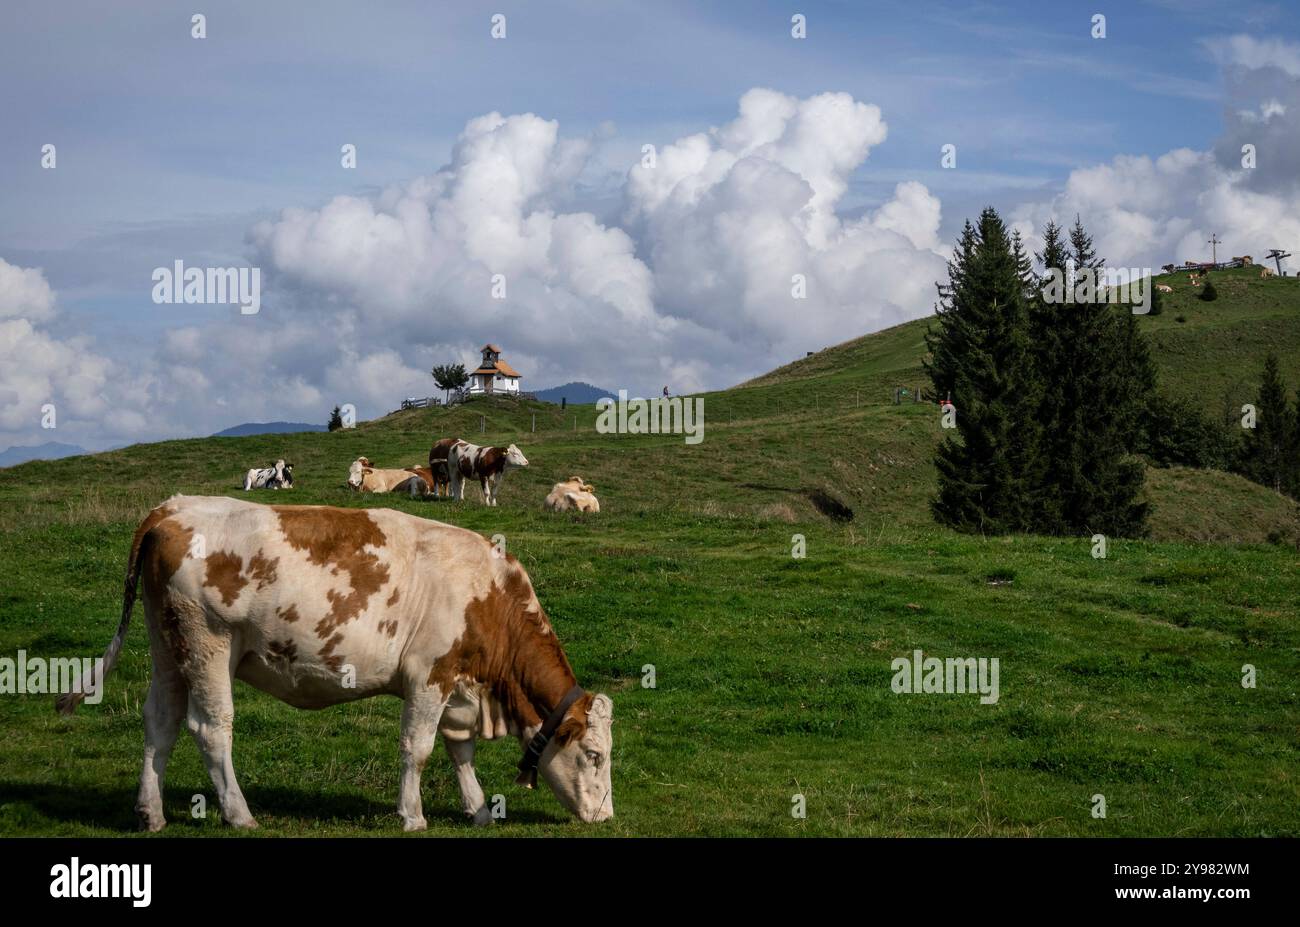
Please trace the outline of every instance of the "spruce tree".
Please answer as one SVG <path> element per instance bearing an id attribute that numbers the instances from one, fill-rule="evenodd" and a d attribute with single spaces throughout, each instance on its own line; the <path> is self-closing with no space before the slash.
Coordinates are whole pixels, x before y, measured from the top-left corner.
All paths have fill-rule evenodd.
<path id="1" fill-rule="evenodd" d="M 1033 528 L 1038 492 L 1034 470 L 1038 465 L 1037 386 L 1030 346 L 1029 317 L 1029 261 L 1017 237 L 1010 236 L 998 213 L 990 207 L 981 212 L 977 226 L 966 223 L 949 265 L 949 283 L 939 285 L 938 330 L 926 333 L 930 357 L 925 364 L 938 398 L 952 398 L 956 411 L 956 427 L 941 444 L 936 455 L 939 489 L 932 506 L 937 520 L 960 530 L 999 534 Z"/>
<path id="2" fill-rule="evenodd" d="M 1086 267 L 1095 271 L 1101 269 L 1104 265 L 1104 259 L 1097 257 L 1091 237 L 1087 235 L 1082 225 L 1080 216 L 1076 213 L 1076 221 L 1069 234 L 1071 253 L 1077 270 L 1081 270 Z"/>
<path id="3" fill-rule="evenodd" d="M 1044 483 L 1050 479 L 1051 459 L 1046 452 L 1051 430 L 1058 418 L 1057 409 L 1062 401 L 1060 384 L 1054 373 L 1057 358 L 1065 355 L 1067 348 L 1061 340 L 1064 334 L 1059 316 L 1063 308 L 1060 303 L 1046 299 L 1044 293 L 1059 291 L 1061 284 L 1069 285 L 1070 253 L 1061 227 L 1050 219 L 1043 232 L 1043 250 L 1034 256 L 1042 267 L 1041 276 L 1030 298 L 1030 323 L 1035 373 L 1040 385 L 1040 403 L 1035 415 L 1043 432 L 1040 445 L 1044 452 L 1040 464 Z M 1058 533 L 1062 530 L 1060 500 L 1050 494 L 1039 494 L 1039 504 L 1034 516 L 1035 527 L 1042 533 Z"/>
<path id="4" fill-rule="evenodd" d="M 1294 421 L 1285 385 L 1282 380 L 1276 355 L 1270 353 L 1266 359 L 1256 403 L 1256 428 L 1244 430 L 1242 471 L 1249 479 L 1280 492 L 1288 488 L 1292 482 L 1295 465 L 1292 453 L 1295 446 Z"/>
<path id="5" fill-rule="evenodd" d="M 343 425 L 340 406 L 336 405 L 332 411 L 327 426 L 328 431 L 333 432 L 342 429 Z"/>
<path id="6" fill-rule="evenodd" d="M 1296 399 L 1291 411 L 1289 441 L 1286 453 L 1286 462 L 1285 469 L 1287 481 L 1287 492 L 1293 499 L 1300 500 L 1300 387 L 1296 393 Z"/>
<path id="7" fill-rule="evenodd" d="M 1044 475 L 1036 528 L 1045 533 L 1102 533 L 1121 536 L 1138 536 L 1144 531 L 1147 507 L 1139 501 L 1144 477 L 1143 464 L 1131 456 L 1143 445 L 1141 408 L 1156 376 L 1144 339 L 1128 306 L 1107 305 L 1101 278 L 1103 264 L 1078 216 L 1069 233 L 1068 261 L 1072 259 L 1076 276 L 1073 287 L 1044 286 L 1034 297 L 1035 333 L 1034 358 L 1043 389 L 1038 414 L 1041 423 Z M 1057 241 L 1050 247 L 1038 256 L 1048 271 L 1047 258 L 1065 250 Z"/>
<path id="8" fill-rule="evenodd" d="M 1068 255 L 1062 235 L 1062 230 L 1054 221 L 1050 220 L 1044 229 L 1044 250 L 1034 256 L 1043 267 L 1045 275 L 1054 270 L 1061 273 L 1065 272 Z"/>
<path id="9" fill-rule="evenodd" d="M 1156 394 L 1157 375 L 1148 342 L 1130 305 L 1122 303 L 1109 308 L 1113 317 L 1110 346 L 1102 345 L 1099 396 L 1094 422 L 1096 453 L 1100 460 L 1095 479 L 1096 494 L 1091 506 L 1092 520 L 1079 528 L 1127 537 L 1145 535 L 1149 504 L 1140 501 L 1145 479 L 1145 464 L 1137 455 L 1147 442 L 1145 432 L 1145 408 L 1149 399 Z"/>

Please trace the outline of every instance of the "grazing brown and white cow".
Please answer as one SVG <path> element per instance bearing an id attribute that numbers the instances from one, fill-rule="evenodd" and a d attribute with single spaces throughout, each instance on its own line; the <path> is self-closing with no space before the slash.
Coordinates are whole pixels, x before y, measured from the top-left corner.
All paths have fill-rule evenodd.
<path id="1" fill-rule="evenodd" d="M 580 476 L 572 476 L 566 481 L 556 483 L 544 502 L 544 508 L 558 512 L 571 511 L 599 513 L 600 508 L 592 485 L 584 482 Z"/>
<path id="2" fill-rule="evenodd" d="M 447 462 L 450 448 L 461 440 L 457 438 L 442 438 L 431 447 L 429 454 L 429 468 L 433 474 L 434 495 L 449 495 L 450 480 Z"/>
<path id="3" fill-rule="evenodd" d="M 409 482 L 416 473 L 416 468 L 394 469 L 375 468 L 366 457 L 360 457 L 350 466 L 348 486 L 356 491 L 377 493 L 398 492 L 407 493 L 410 488 Z"/>
<path id="4" fill-rule="evenodd" d="M 237 678 L 296 707 L 317 709 L 379 694 L 403 698 L 399 813 L 407 830 L 425 829 L 420 792 L 421 773 L 440 731 L 458 775 L 464 811 L 478 824 L 491 821 L 473 768 L 474 740 L 516 734 L 526 746 L 517 783 L 533 787 L 538 771 L 562 804 L 584 822 L 613 817 L 610 769 L 612 704 L 608 696 L 583 693 L 523 566 L 474 532 L 392 510 L 260 505 L 228 498 L 176 495 L 149 513 L 134 535 L 127 569 L 121 622 L 104 656 L 103 671 L 56 700 L 59 711 L 69 715 L 113 667 L 125 639 L 138 583 L 142 583 L 153 670 L 144 710 L 145 750 L 136 809 L 143 827 L 154 832 L 165 826 L 162 797 L 166 764 L 183 720 L 198 744 L 227 822 L 238 827 L 256 827 L 232 766 L 233 679 Z"/>
<path id="5" fill-rule="evenodd" d="M 1170 286 L 1162 284 L 1158 284 L 1156 288 L 1159 292 L 1172 294 L 1174 289 Z"/>
<path id="6" fill-rule="evenodd" d="M 507 447 L 490 447 L 474 445 L 459 439 L 449 448 L 448 465 L 451 498 L 462 500 L 465 480 L 476 479 L 480 482 L 484 503 L 489 506 L 496 506 L 498 489 L 508 469 L 528 466 L 528 461 L 516 445 L 512 444 Z"/>

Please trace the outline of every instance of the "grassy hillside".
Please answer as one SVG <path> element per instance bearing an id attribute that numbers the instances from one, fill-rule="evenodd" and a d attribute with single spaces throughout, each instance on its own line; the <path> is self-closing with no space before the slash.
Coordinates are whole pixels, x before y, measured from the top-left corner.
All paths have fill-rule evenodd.
<path id="1" fill-rule="evenodd" d="M 243 470 L 283 456 L 295 463 L 298 490 L 248 495 L 261 501 L 388 506 L 505 537 L 532 576 L 584 686 L 611 693 L 616 703 L 615 820 L 594 829 L 566 820 L 553 798 L 512 787 L 516 744 L 484 744 L 478 765 L 486 794 L 505 794 L 509 816 L 494 834 L 972 835 L 1300 834 L 1295 678 L 1300 672 L 1300 551 L 1264 539 L 1295 527 L 1294 505 L 1233 475 L 1180 469 L 1152 471 L 1153 540 L 1111 543 L 1107 559 L 1093 559 L 1089 539 L 967 538 L 936 528 L 927 512 L 938 420 L 933 406 L 891 403 L 893 385 L 918 385 L 924 321 L 827 349 L 734 389 L 705 395 L 706 439 L 694 447 L 673 436 L 597 435 L 594 410 L 501 400 L 395 414 L 345 432 L 174 441 L 0 470 L 0 655 L 97 656 L 113 633 L 130 533 L 143 513 L 173 492 L 237 495 Z M 316 713 L 296 711 L 239 683 L 236 690 L 236 769 L 263 834 L 395 834 L 398 703 L 377 699 Z M 130 830 L 141 746 L 140 709 L 148 683 L 147 645 L 140 609 L 104 702 L 61 720 L 45 696 L 0 697 L 0 833 L 111 834 Z M 1200 396 L 1235 380 L 1252 384 L 1266 347 L 1279 351 L 1294 382 L 1300 359 L 1297 325 L 1286 326 L 1300 282 L 1227 278 L 1219 303 L 1199 305 L 1177 292 L 1162 317 L 1143 321 L 1157 341 L 1165 388 Z M 463 503 L 357 496 L 342 488 L 349 461 L 364 453 L 382 467 L 421 463 L 433 438 L 453 434 L 489 443 L 518 442 L 532 465 L 507 477 L 498 509 Z M 890 691 L 891 661 L 921 648 L 927 655 L 1000 658 L 1002 698 L 993 706 L 967 696 L 907 696 Z M 171 835 L 222 833 L 215 816 L 188 818 L 191 795 L 213 793 L 192 743 L 183 738 L 174 755 L 166 796 Z M 433 833 L 465 834 L 450 766 L 439 749 L 426 771 L 425 810 Z M 604 510 L 595 519 L 545 514 L 539 504 L 552 483 L 576 472 L 595 484 Z M 832 493 L 854 510 L 851 521 L 833 521 L 818 508 L 818 491 Z M 1093 794 L 1107 795 L 1108 818 L 1090 816 Z M 1241 688 L 1242 665 L 1256 667 L 1258 688 Z M 807 819 L 790 816 L 793 795 L 807 797 Z M 806 536 L 807 558 L 791 557 L 793 535 Z M 641 687 L 645 665 L 655 666 L 657 688 Z"/>
<path id="2" fill-rule="evenodd" d="M 1192 285 L 1186 272 L 1157 276 L 1154 283 L 1171 286 L 1174 293 L 1165 295 L 1162 315 L 1142 317 L 1142 327 L 1152 341 L 1153 355 L 1159 369 L 1161 389 L 1172 396 L 1190 400 L 1218 420 L 1226 407 L 1238 411 L 1242 403 L 1254 400 L 1263 359 L 1270 350 L 1279 356 L 1283 377 L 1295 387 L 1300 386 L 1300 277 L 1261 278 L 1259 266 L 1210 273 L 1220 297 L 1209 303 L 1199 298 L 1203 288 Z M 925 353 L 924 336 L 930 318 L 904 324 L 815 353 L 742 385 L 746 387 L 788 383 L 813 378 L 842 385 L 923 383 L 921 360 Z"/>

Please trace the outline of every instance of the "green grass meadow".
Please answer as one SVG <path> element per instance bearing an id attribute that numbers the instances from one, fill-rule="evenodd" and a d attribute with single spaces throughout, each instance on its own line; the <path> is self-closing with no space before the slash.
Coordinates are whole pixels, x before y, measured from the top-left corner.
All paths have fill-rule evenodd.
<path id="1" fill-rule="evenodd" d="M 732 390 L 705 395 L 706 440 L 692 447 L 677 437 L 597 434 L 594 409 L 500 400 L 393 414 L 344 432 L 174 441 L 0 470 L 0 656 L 99 656 L 115 630 L 131 533 L 146 511 L 175 492 L 239 496 L 243 470 L 283 457 L 296 464 L 294 492 L 246 494 L 261 502 L 392 507 L 505 539 L 528 570 L 583 685 L 615 699 L 614 819 L 598 826 L 571 821 L 551 795 L 513 786 L 516 741 L 480 743 L 477 770 L 487 796 L 505 795 L 507 818 L 479 831 L 462 820 L 452 766 L 438 746 L 424 775 L 428 835 L 847 836 L 1300 836 L 1300 549 L 1266 539 L 1296 527 L 1295 504 L 1230 474 L 1178 469 L 1149 471 L 1152 538 L 1109 541 L 1105 559 L 1094 558 L 1092 538 L 971 538 L 936 527 L 928 514 L 940 417 L 933 405 L 892 403 L 893 386 L 920 384 L 921 321 L 827 350 Z M 317 712 L 299 711 L 236 682 L 235 769 L 260 829 L 250 835 L 396 836 L 399 701 L 379 698 Z M 49 695 L 0 696 L 0 835 L 118 835 L 132 832 L 149 661 L 141 606 L 103 701 L 61 719 Z M 1222 298 L 1223 326 L 1177 292 L 1160 318 L 1146 320 L 1166 389 L 1204 398 L 1208 411 L 1234 383 L 1252 383 L 1263 354 L 1250 345 L 1212 365 L 1222 344 L 1239 345 L 1225 327 L 1281 345 L 1293 383 L 1300 368 L 1300 327 L 1270 300 L 1245 301 L 1257 284 L 1244 275 L 1240 299 Z M 352 494 L 343 487 L 349 461 L 364 453 L 380 467 L 422 463 L 432 440 L 448 434 L 480 443 L 519 443 L 531 465 L 506 477 L 498 509 L 482 508 L 472 486 L 462 503 Z M 1000 700 L 987 706 L 975 695 L 904 695 L 891 691 L 891 660 L 921 649 L 927 656 L 999 658 Z M 227 835 L 194 743 L 182 732 L 167 777 L 168 836 Z M 543 513 L 540 503 L 553 482 L 576 473 L 595 484 L 603 510 L 595 517 Z M 815 490 L 830 491 L 854 509 L 852 521 L 830 520 L 811 498 Z M 207 798 L 207 818 L 189 816 L 194 794 Z M 795 534 L 806 538 L 806 557 L 791 556 Z M 1107 817 L 1093 817 L 1095 794 L 1105 795 Z M 1241 686 L 1245 664 L 1255 667 L 1256 687 Z M 791 815 L 796 794 L 806 799 L 806 818 Z M 1257 283 L 1298 288 L 1294 278 Z"/>

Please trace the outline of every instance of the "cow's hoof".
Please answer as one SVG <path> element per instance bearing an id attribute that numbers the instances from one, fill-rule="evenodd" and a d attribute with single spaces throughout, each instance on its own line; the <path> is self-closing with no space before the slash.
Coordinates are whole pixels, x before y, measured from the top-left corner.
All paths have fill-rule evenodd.
<path id="1" fill-rule="evenodd" d="M 403 829 L 407 832 L 412 832 L 423 831 L 427 829 L 427 821 L 423 816 L 416 818 L 403 817 Z"/>
<path id="2" fill-rule="evenodd" d="M 257 829 L 259 826 L 255 819 L 250 815 L 250 816 L 227 819 L 227 823 L 231 826 L 238 829 Z"/>
<path id="3" fill-rule="evenodd" d="M 488 806 L 482 806 L 470 816 L 472 822 L 475 827 L 484 827 L 492 824 L 493 820 L 489 811 Z"/>
<path id="4" fill-rule="evenodd" d="M 162 831 L 166 826 L 166 821 L 164 817 L 160 815 L 154 815 L 142 812 L 138 812 L 138 829 L 143 832 L 156 833 Z"/>

